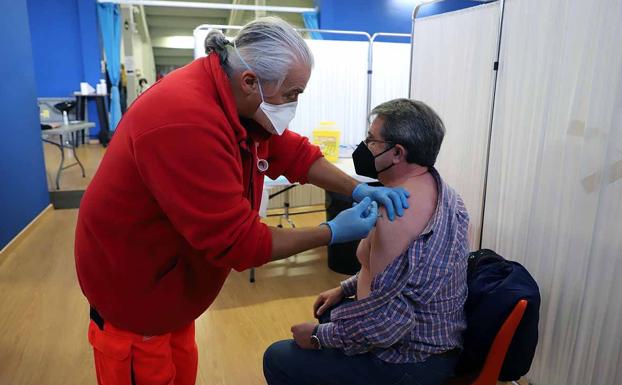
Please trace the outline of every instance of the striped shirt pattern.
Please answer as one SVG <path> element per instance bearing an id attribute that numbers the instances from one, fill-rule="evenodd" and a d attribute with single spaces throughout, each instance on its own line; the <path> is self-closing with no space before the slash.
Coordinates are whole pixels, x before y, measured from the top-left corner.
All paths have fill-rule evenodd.
<path id="1" fill-rule="evenodd" d="M 461 334 L 466 327 L 464 307 L 467 295 L 466 273 L 469 249 L 468 234 L 469 217 L 461 197 L 444 182 L 436 170 L 431 168 L 431 172 L 437 182 L 438 190 L 438 199 L 436 211 L 424 230 L 402 255 L 398 256 L 383 272 L 373 277 L 370 297 L 340 306 L 331 312 L 331 322 L 319 325 L 317 335 L 322 347 L 343 349 L 347 356 L 371 352 L 384 361 L 392 363 L 424 362 L 430 355 L 439 354 L 462 346 Z M 353 296 L 356 292 L 358 274 L 341 283 L 346 297 Z"/>

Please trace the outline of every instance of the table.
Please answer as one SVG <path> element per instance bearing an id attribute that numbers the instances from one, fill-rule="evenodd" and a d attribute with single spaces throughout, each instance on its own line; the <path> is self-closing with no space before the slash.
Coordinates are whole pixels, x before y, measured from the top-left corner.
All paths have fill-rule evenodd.
<path id="1" fill-rule="evenodd" d="M 66 125 L 64 124 L 57 128 L 41 131 L 42 141 L 56 146 L 61 151 L 61 160 L 56 175 L 56 189 L 60 190 L 60 180 L 62 171 L 70 167 L 77 165 L 81 168 L 83 177 L 85 177 L 85 170 L 75 151 L 76 145 L 76 137 L 79 132 L 82 132 L 87 129 L 95 127 L 95 124 L 91 122 L 80 121 Z M 72 150 L 76 162 L 66 166 L 64 165 L 65 159 L 64 151 L 66 148 Z M 58 143 L 50 138 L 55 136 L 59 137 Z"/>
<path id="2" fill-rule="evenodd" d="M 283 216 L 291 226 L 295 228 L 295 226 L 289 218 L 289 191 L 298 185 L 298 183 L 291 183 L 283 176 L 281 176 L 274 180 L 267 177 L 264 180 L 264 192 L 281 186 L 282 190 L 272 194 L 267 195 L 267 193 L 263 194 L 259 212 L 261 217 L 265 217 L 266 209 L 267 211 L 268 200 L 273 198 L 281 194 L 286 193 L 284 205 L 284 209 L 285 211 Z M 362 183 L 368 183 L 377 182 L 377 180 L 356 174 L 352 158 L 340 158 L 337 162 L 332 164 L 351 177 Z M 281 221 L 279 227 L 282 227 Z"/>
<path id="3" fill-rule="evenodd" d="M 296 227 L 289 215 L 289 192 L 299 184 L 290 182 L 283 176 L 281 176 L 274 180 L 267 177 L 264 180 L 264 192 L 259 211 L 261 216 L 265 217 L 268 204 L 268 200 L 273 198 L 281 194 L 285 193 L 284 206 L 284 214 L 280 217 L 278 227 L 282 227 L 282 220 L 284 219 L 292 228 Z M 351 177 L 362 183 L 366 183 L 377 182 L 377 180 L 356 174 L 352 158 L 339 158 L 337 162 L 333 163 L 339 169 Z M 255 282 L 255 268 L 250 268 L 250 283 Z M 268 195 L 266 191 L 280 186 L 281 190 Z"/>
<path id="4" fill-rule="evenodd" d="M 83 94 L 75 91 L 74 95 L 77 103 L 76 108 L 76 114 L 78 119 L 84 121 L 88 121 L 88 112 L 87 103 L 88 99 L 95 99 L 98 113 L 98 117 L 100 125 L 100 130 L 98 136 L 100 143 L 105 147 L 107 146 L 110 140 L 110 128 L 108 114 L 108 110 L 106 104 L 108 96 L 107 94 Z"/>

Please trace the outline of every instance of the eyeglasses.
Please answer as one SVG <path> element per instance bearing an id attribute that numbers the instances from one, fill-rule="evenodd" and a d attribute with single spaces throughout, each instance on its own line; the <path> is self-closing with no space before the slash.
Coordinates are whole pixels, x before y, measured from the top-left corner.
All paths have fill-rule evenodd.
<path id="1" fill-rule="evenodd" d="M 372 143 L 378 143 L 393 144 L 393 142 L 387 141 L 378 140 L 369 138 L 367 138 L 363 141 L 368 148 L 369 146 L 369 144 Z"/>

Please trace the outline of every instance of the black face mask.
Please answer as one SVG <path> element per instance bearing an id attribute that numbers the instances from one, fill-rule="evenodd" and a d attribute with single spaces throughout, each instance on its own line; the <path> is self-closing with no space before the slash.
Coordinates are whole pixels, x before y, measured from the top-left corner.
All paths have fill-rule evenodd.
<path id="1" fill-rule="evenodd" d="M 352 155 L 356 173 L 359 175 L 366 176 L 370 178 L 376 179 L 378 178 L 378 174 L 389 169 L 394 165 L 393 163 L 389 166 L 379 171 L 376 170 L 375 163 L 375 158 L 389 151 L 395 147 L 395 145 L 392 146 L 375 156 L 373 154 L 366 145 L 363 140 L 358 146 Z"/>

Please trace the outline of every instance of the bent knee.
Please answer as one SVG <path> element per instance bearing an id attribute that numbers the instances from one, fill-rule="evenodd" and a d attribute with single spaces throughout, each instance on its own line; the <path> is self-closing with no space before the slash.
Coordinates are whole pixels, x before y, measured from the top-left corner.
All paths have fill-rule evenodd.
<path id="1" fill-rule="evenodd" d="M 296 348 L 294 340 L 281 340 L 283 341 L 278 341 L 269 346 L 264 353 L 263 360 L 264 366 L 267 365 L 271 367 L 275 366 L 277 363 L 281 363 L 285 362 L 287 358 L 292 356 L 292 351 Z"/>

